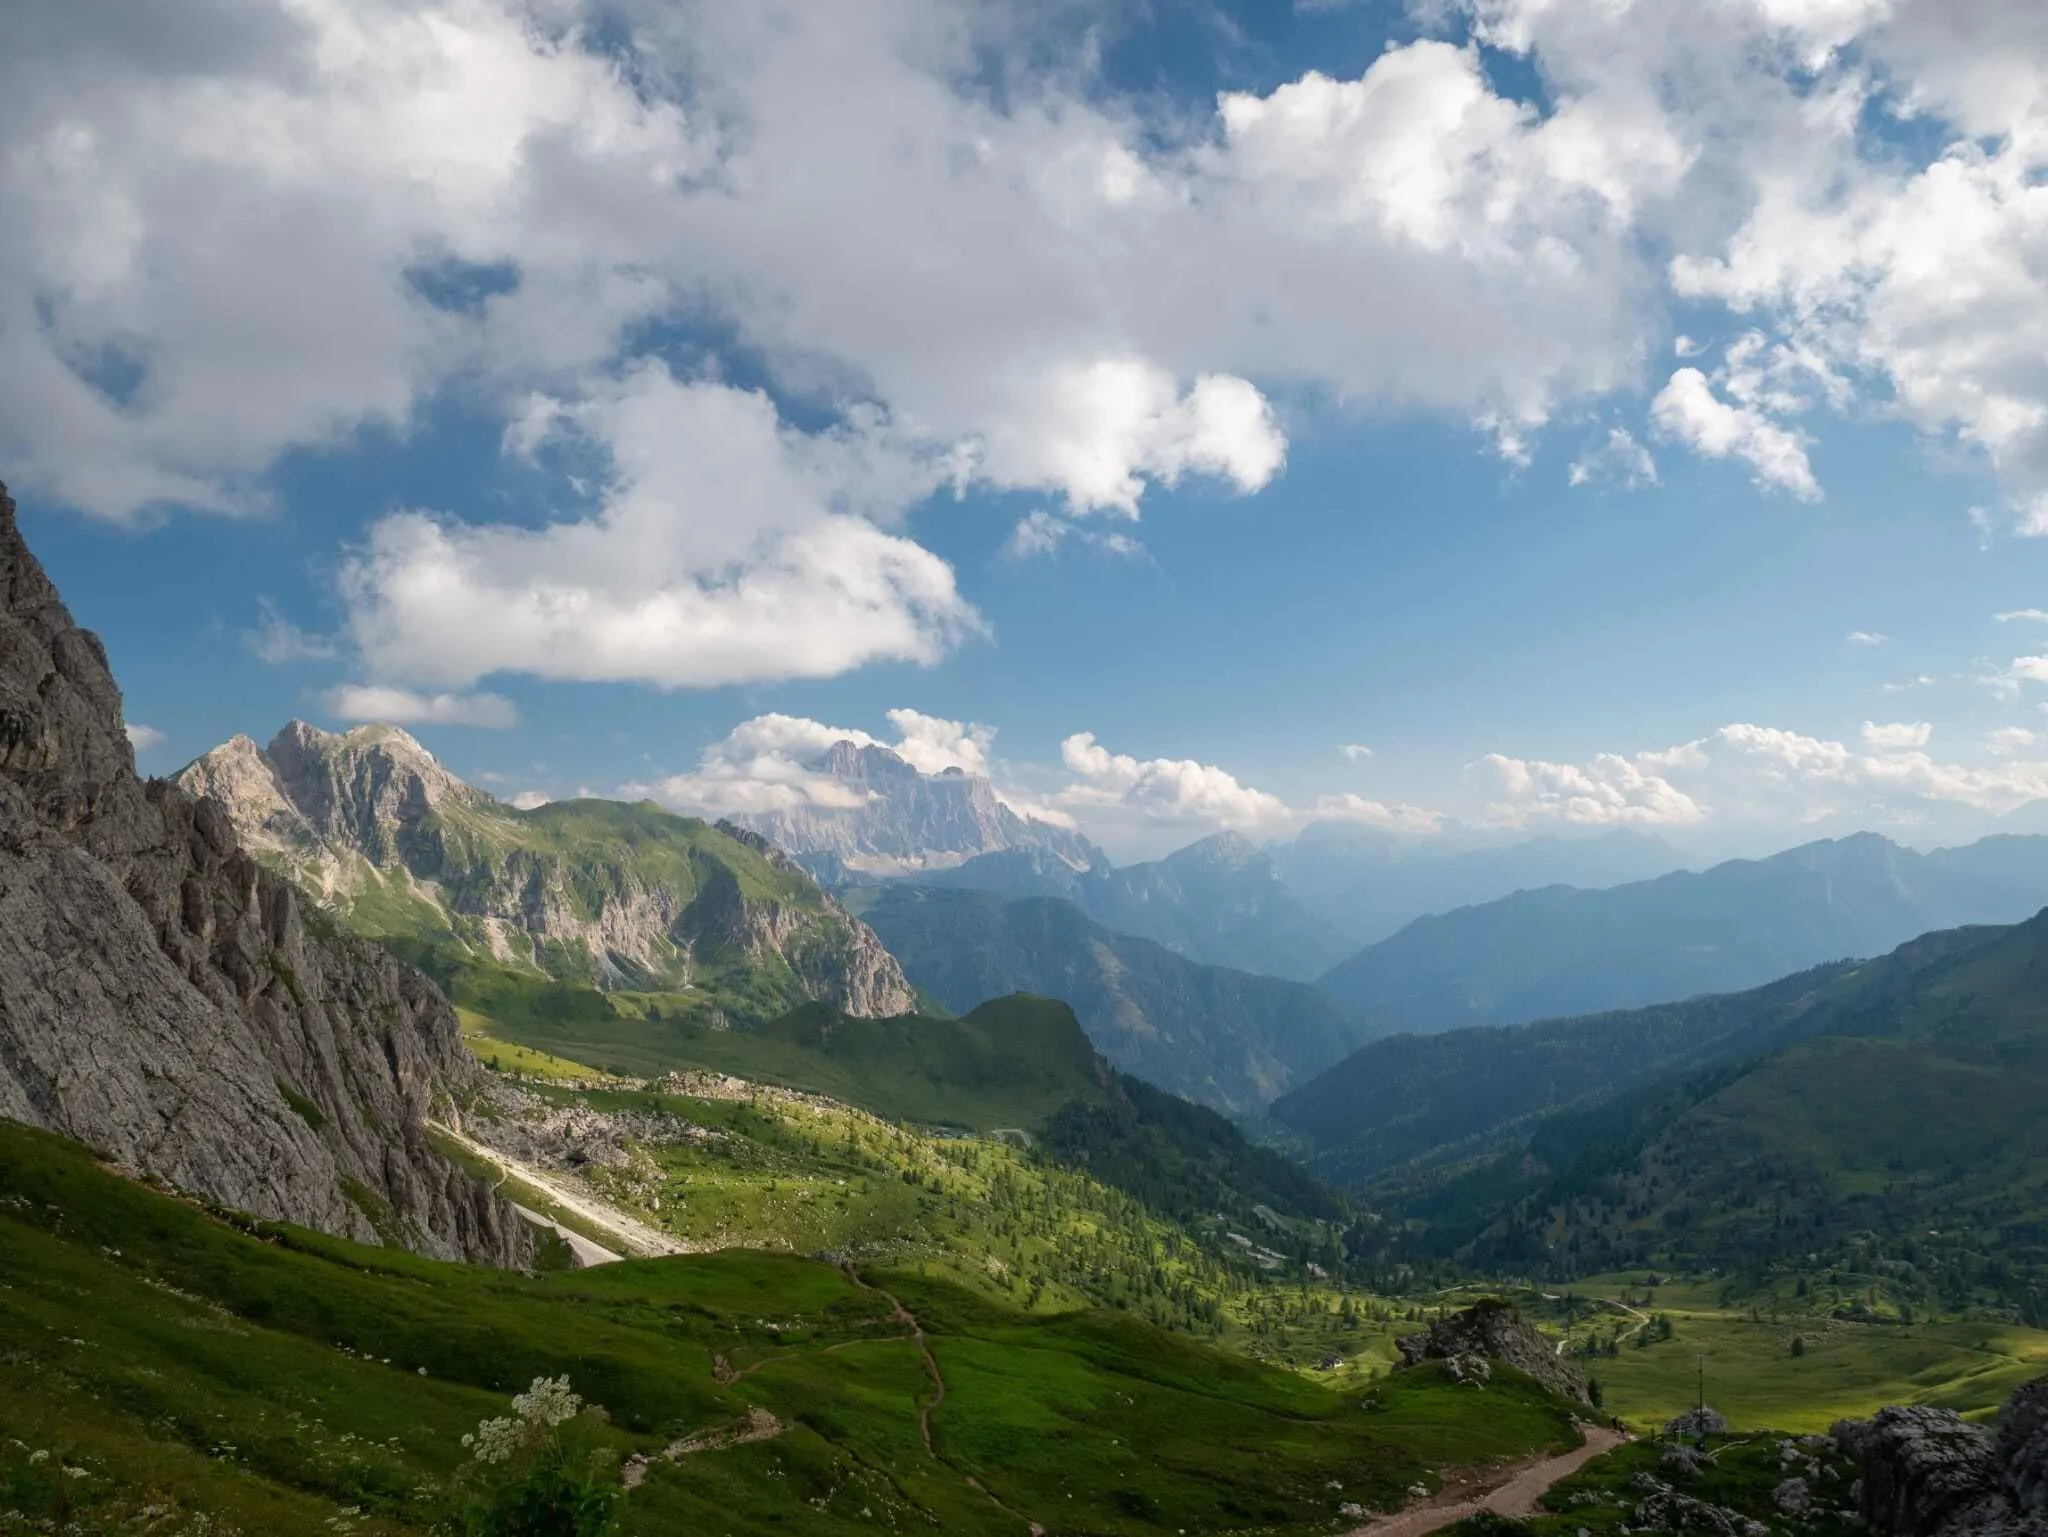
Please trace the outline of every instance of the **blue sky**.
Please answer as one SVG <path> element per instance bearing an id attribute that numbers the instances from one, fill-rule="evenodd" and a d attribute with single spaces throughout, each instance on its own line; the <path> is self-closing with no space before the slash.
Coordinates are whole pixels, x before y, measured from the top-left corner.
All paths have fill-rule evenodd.
<path id="1" fill-rule="evenodd" d="M 2048 249 L 2048 28 L 2024 6 L 1972 0 L 1973 29 L 1918 0 L 1714 0 L 1677 28 L 1591 0 L 1398 7 L 998 6 L 918 0 L 749 16 L 664 6 L 322 0 L 285 27 L 232 0 L 206 0 L 179 52 L 150 49 L 109 5 L 14 27 L 1 129 L 33 148 L 0 173 L 0 470 L 72 607 L 106 637 L 151 769 L 166 772 L 232 732 L 391 717 L 500 794 L 651 793 L 685 810 L 749 809 L 813 793 L 801 759 L 842 727 L 993 775 L 1015 802 L 1137 857 L 1225 826 L 1272 838 L 1328 816 L 1435 839 L 1643 826 L 1703 852 L 1749 852 L 1865 825 L 1924 843 L 2030 822 L 2048 781 L 2048 623 L 1994 617 L 2048 605 L 2048 297 L 2029 276 Z"/>

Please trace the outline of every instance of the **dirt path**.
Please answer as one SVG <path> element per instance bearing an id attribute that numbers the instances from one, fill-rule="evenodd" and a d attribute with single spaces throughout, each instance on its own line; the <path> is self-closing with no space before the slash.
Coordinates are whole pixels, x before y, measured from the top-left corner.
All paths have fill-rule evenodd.
<path id="1" fill-rule="evenodd" d="M 1351 1531 L 1344 1537 L 1424 1537 L 1484 1510 L 1505 1516 L 1525 1516 L 1535 1511 L 1540 1497 L 1553 1485 L 1583 1467 L 1586 1463 L 1624 1443 L 1628 1437 L 1607 1428 L 1588 1426 L 1585 1443 L 1575 1451 L 1521 1467 L 1493 1488 L 1469 1490 L 1461 1500 L 1416 1507 L 1378 1519 Z"/>
<path id="2" fill-rule="evenodd" d="M 857 1286 L 874 1292 L 892 1307 L 894 1320 L 905 1326 L 919 1351 L 933 1386 L 932 1397 L 919 1403 L 918 1422 L 921 1437 L 927 1453 L 936 1457 L 931 1426 L 931 1415 L 946 1399 L 947 1385 L 919 1321 L 893 1294 L 865 1280 L 850 1262 L 844 1268 L 849 1279 Z"/>
<path id="3" fill-rule="evenodd" d="M 908 1336 L 918 1349 L 933 1386 L 932 1395 L 918 1405 L 918 1427 L 927 1453 L 936 1461 L 946 1465 L 936 1452 L 931 1426 L 931 1415 L 945 1400 L 948 1387 L 918 1318 L 893 1294 L 863 1278 L 851 1262 L 843 1266 L 846 1275 L 857 1287 L 874 1292 L 891 1306 L 894 1318 L 909 1330 Z M 964 1482 L 997 1508 L 1026 1526 L 1031 1537 L 1045 1537 L 1045 1527 L 1008 1505 L 971 1474 L 963 1474 Z"/>
<path id="4" fill-rule="evenodd" d="M 614 1236 L 631 1257 L 649 1257 L 696 1252 L 692 1246 L 668 1236 L 617 1209 L 573 1189 L 556 1176 L 492 1148 L 441 1122 L 428 1122 L 431 1127 L 507 1175 L 537 1189 L 568 1212 Z"/>
<path id="5" fill-rule="evenodd" d="M 598 1244 L 579 1233 L 528 1207 L 513 1202 L 513 1209 L 530 1224 L 553 1232 L 568 1244 L 580 1269 L 620 1261 L 622 1256 Z"/>

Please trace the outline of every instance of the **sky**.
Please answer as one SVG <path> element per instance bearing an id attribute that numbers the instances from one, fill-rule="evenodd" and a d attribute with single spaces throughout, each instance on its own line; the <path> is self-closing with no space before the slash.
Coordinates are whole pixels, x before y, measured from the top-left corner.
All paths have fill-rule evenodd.
<path id="1" fill-rule="evenodd" d="M 388 720 L 505 798 L 647 794 L 687 812 L 757 811 L 823 794 L 805 759 L 845 735 L 992 776 L 1012 803 L 1138 858 L 1223 828 L 1278 839 L 1323 820 L 1440 842 L 1635 827 L 1714 855 L 1869 828 L 1924 845 L 2048 823 L 2048 11 L 2008 0 L 1417 0 L 1411 4 L 1100 0 L 844 0 L 836 5 L 631 0 L 75 0 L 0 10 L 0 466 L 33 546 L 114 659 L 143 769 L 166 773 L 235 732 Z"/>

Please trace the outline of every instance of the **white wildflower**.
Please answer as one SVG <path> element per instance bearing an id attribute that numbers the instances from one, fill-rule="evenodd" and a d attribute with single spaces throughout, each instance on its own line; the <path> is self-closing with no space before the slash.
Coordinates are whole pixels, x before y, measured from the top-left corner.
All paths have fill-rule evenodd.
<path id="1" fill-rule="evenodd" d="M 473 1435 L 464 1437 L 464 1445 L 473 1446 L 475 1459 L 487 1463 L 501 1463 L 509 1460 L 524 1444 L 526 1427 L 520 1422 L 505 1417 L 483 1421 Z"/>
<path id="2" fill-rule="evenodd" d="M 582 1408 L 582 1398 L 570 1390 L 569 1378 L 565 1375 L 556 1379 L 536 1378 L 526 1393 L 513 1397 L 513 1408 L 522 1420 L 553 1427 L 574 1418 Z"/>

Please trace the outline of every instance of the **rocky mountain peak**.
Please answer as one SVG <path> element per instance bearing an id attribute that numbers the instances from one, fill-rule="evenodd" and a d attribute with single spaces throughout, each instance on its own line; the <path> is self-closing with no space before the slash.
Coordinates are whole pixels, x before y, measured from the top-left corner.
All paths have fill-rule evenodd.
<path id="1" fill-rule="evenodd" d="M 12 503 L 0 487 L 0 1115 L 72 1137 L 130 1167 L 227 1206 L 373 1242 L 401 1243 L 436 1255 L 519 1263 L 532 1242 L 508 1206 L 440 1156 L 425 1134 L 431 1107 L 475 1078 L 452 1009 L 424 978 L 365 941 L 324 937 L 306 924 L 296 891 L 249 858 L 222 808 L 171 783 L 139 781 L 122 724 L 121 701 L 100 642 L 76 624 L 20 535 Z M 246 742 L 226 745 L 214 769 L 264 785 L 263 765 Z"/>
<path id="2" fill-rule="evenodd" d="M 1171 854 L 1163 862 L 1168 865 L 1201 865 L 1237 869 L 1264 864 L 1271 866 L 1270 856 L 1258 845 L 1243 834 L 1233 831 L 1226 831 L 1206 837 Z"/>
<path id="3" fill-rule="evenodd" d="M 988 777 L 953 766 L 929 775 L 886 746 L 842 739 L 808 765 L 860 794 L 856 804 L 836 806 L 814 804 L 748 816 L 745 822 L 815 870 L 888 874 L 948 869 L 976 856 L 1025 847 L 1049 850 L 1072 868 L 1086 868 L 1102 860 L 1101 852 L 1077 832 L 1020 814 L 1001 799 Z"/>

